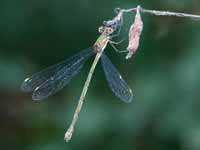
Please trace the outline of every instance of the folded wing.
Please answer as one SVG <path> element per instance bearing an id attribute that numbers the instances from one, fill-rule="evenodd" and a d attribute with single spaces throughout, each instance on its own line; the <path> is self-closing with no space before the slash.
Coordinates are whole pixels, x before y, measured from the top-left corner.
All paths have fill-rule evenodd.
<path id="1" fill-rule="evenodd" d="M 29 78 L 25 79 L 21 86 L 22 91 L 27 92 L 33 92 L 32 96 L 33 100 L 41 100 L 46 98 L 54 94 L 68 84 L 72 78 L 73 77 L 77 74 L 79 73 L 85 62 L 88 58 L 94 54 L 95 54 L 94 50 L 92 48 L 88 48 L 63 61 L 37 73 L 36 73 Z"/>
<path id="2" fill-rule="evenodd" d="M 132 91 L 122 77 L 118 71 L 107 56 L 106 55 L 104 52 L 101 57 L 101 61 L 105 75 L 105 76 L 110 88 L 115 95 L 123 101 L 127 103 L 129 103 L 131 102 L 133 98 L 133 94 Z"/>

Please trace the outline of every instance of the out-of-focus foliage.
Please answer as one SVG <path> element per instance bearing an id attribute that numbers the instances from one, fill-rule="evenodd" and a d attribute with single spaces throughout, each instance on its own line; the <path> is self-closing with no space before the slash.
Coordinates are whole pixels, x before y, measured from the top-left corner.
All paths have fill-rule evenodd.
<path id="1" fill-rule="evenodd" d="M 26 77 L 50 65 L 60 61 L 76 53 L 80 50 L 91 46 L 99 35 L 97 30 L 103 21 L 114 17 L 113 9 L 117 7 L 130 8 L 139 4 L 148 9 L 168 10 L 200 14 L 200 0 L 166 1 L 138 1 L 128 0 L 124 1 L 106 0 L 75 0 L 71 1 L 63 0 L 0 0 L 0 99 L 0 134 L 0 149 L 38 150 L 75 149 L 108 150 L 113 149 L 117 150 L 128 149 L 153 150 L 177 150 L 182 149 L 194 150 L 200 149 L 200 91 L 200 22 L 188 19 L 168 17 L 156 17 L 146 14 L 142 15 L 144 23 L 144 31 L 142 35 L 141 44 L 137 53 L 130 61 L 125 60 L 125 55 L 116 54 L 111 47 L 106 48 L 106 52 L 134 91 L 134 101 L 130 104 L 125 104 L 116 98 L 110 90 L 105 80 L 101 66 L 97 67 L 93 80 L 89 88 L 88 94 L 71 142 L 66 144 L 63 139 L 64 133 L 69 125 L 86 77 L 91 61 L 87 63 L 81 73 L 73 79 L 69 86 L 47 100 L 39 102 L 32 101 L 31 96 L 20 91 L 20 85 Z M 127 32 L 133 19 L 133 14 L 128 14 L 126 18 L 121 38 L 127 38 Z M 125 43 L 122 47 L 126 47 Z"/>

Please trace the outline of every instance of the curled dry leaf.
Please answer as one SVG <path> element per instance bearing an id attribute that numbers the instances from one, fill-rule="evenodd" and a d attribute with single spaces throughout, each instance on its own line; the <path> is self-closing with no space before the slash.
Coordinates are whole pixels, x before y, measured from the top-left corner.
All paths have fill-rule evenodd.
<path id="1" fill-rule="evenodd" d="M 130 28 L 129 33 L 129 43 L 127 48 L 128 52 L 127 57 L 126 55 L 126 59 L 127 59 L 131 58 L 134 53 L 135 53 L 139 46 L 140 38 L 143 28 L 143 24 L 140 13 L 140 6 L 137 6 L 135 18 L 133 23 Z"/>

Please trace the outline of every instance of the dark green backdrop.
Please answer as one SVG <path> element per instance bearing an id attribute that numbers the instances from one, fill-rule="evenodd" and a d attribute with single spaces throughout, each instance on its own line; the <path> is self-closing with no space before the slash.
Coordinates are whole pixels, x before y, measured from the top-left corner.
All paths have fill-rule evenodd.
<path id="1" fill-rule="evenodd" d="M 125 104 L 113 95 L 106 82 L 101 65 L 97 67 L 86 97 L 86 102 L 83 107 L 71 143 L 65 143 L 63 139 L 65 131 L 69 125 L 88 72 L 92 59 L 85 65 L 81 73 L 65 88 L 57 94 L 41 102 L 31 101 L 31 95 L 20 92 L 20 85 L 25 78 L 42 69 L 58 62 L 92 45 L 99 35 L 98 28 L 104 20 L 114 17 L 113 8 L 118 7 L 126 8 L 135 7 L 139 3 L 143 8 L 176 11 L 200 14 L 200 0 L 184 0 L 180 1 L 168 0 L 137 1 L 131 0 L 123 0 L 119 1 L 111 0 L 31 0 L 0 0 L 0 149 L 11 150 L 87 150 L 120 150 L 124 149 L 143 150 L 173 150 L 200 149 L 200 98 L 200 41 L 200 22 L 188 19 L 168 17 L 158 17 L 142 14 L 144 29 L 139 50 L 133 58 L 127 61 L 124 54 L 118 54 L 108 45 L 106 52 L 134 92 L 134 101 L 130 104 Z M 130 14 L 125 17 L 125 24 L 120 39 L 127 39 L 127 32 L 135 14 Z M 120 46 L 125 49 L 127 41 Z"/>

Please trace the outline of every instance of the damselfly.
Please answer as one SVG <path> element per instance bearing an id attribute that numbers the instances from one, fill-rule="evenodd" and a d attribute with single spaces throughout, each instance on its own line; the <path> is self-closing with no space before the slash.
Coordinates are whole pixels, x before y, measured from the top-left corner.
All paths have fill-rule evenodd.
<path id="1" fill-rule="evenodd" d="M 106 77 L 107 80 L 111 89 L 115 94 L 118 97 L 125 102 L 130 102 L 132 98 L 132 95 L 131 90 L 127 85 L 117 70 L 112 64 L 108 57 L 103 52 L 106 46 L 110 39 L 109 35 L 113 32 L 112 28 L 106 27 L 104 27 L 103 32 L 99 38 L 98 38 L 93 47 L 83 50 L 77 54 L 61 62 L 39 72 L 34 74 L 30 77 L 25 79 L 21 86 L 22 91 L 27 92 L 32 92 L 32 99 L 35 100 L 42 100 L 52 95 L 53 95 L 60 90 L 69 83 L 72 78 L 73 77 L 80 72 L 85 62 L 89 57 L 94 55 L 95 54 L 96 54 L 96 58 L 94 62 L 98 61 L 102 54 L 103 53 L 103 57 L 101 58 L 102 64 Z M 100 32 L 102 32 L 102 28 L 100 28 Z"/>
<path id="2" fill-rule="evenodd" d="M 82 92 L 71 124 L 68 130 L 65 135 L 65 140 L 68 141 L 70 140 L 74 129 L 75 124 L 78 118 L 78 115 L 80 111 L 85 97 L 95 68 L 100 58 L 107 81 L 110 88 L 115 95 L 123 101 L 128 103 L 132 101 L 133 95 L 131 90 L 118 71 L 104 52 L 103 52 L 107 45 L 111 39 L 111 35 L 114 30 L 110 27 L 100 27 L 98 31 L 102 33 L 101 34 L 93 46 L 93 47 L 83 50 L 77 54 L 62 62 L 52 66 L 44 70 L 33 75 L 29 78 L 25 79 L 22 84 L 21 89 L 25 92 L 32 92 L 32 100 L 42 100 L 54 94 L 60 90 L 69 83 L 74 76 L 80 72 L 86 60 L 95 54 L 97 54 L 91 67 Z"/>

